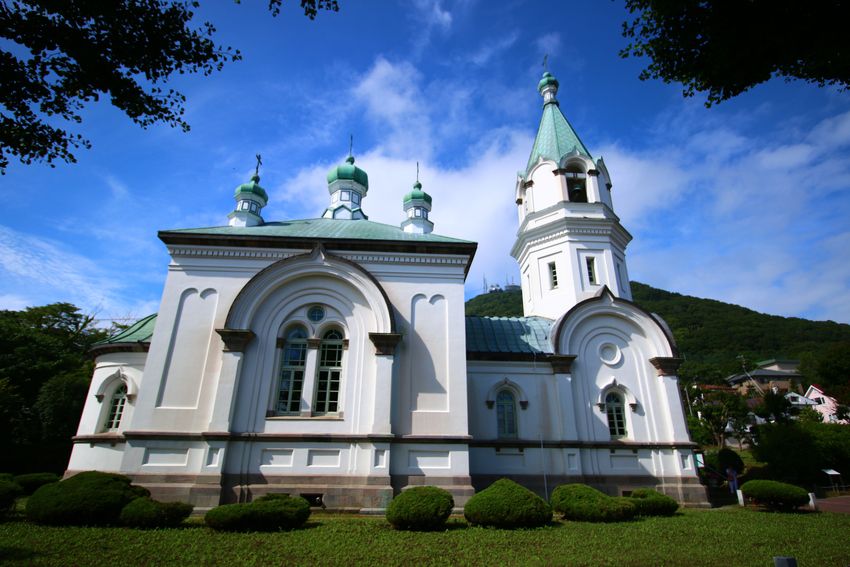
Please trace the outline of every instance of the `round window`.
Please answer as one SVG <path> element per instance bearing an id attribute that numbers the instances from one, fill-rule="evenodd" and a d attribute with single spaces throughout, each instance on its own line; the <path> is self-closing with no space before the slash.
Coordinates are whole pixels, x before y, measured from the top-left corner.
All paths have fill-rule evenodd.
<path id="1" fill-rule="evenodd" d="M 325 316 L 325 311 L 323 307 L 316 305 L 318 306 L 312 306 L 308 311 L 308 317 L 311 321 L 316 322 L 321 321 Z"/>

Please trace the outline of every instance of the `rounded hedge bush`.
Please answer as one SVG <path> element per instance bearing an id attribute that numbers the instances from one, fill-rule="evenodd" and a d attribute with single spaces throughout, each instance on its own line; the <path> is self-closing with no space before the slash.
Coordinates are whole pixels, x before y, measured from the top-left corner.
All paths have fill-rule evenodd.
<path id="1" fill-rule="evenodd" d="M 130 479 L 122 475 L 92 471 L 80 473 L 60 482 L 43 485 L 33 493 L 27 501 L 26 512 L 27 518 L 36 523 L 50 525 L 67 525 L 92 526 L 117 524 L 122 510 L 130 501 L 150 494 L 146 489 L 131 485 Z"/>
<path id="2" fill-rule="evenodd" d="M 577 483 L 558 486 L 553 492 L 551 500 L 553 508 L 566 519 L 577 521 L 598 522 L 613 522 L 630 520 L 637 514 L 637 508 L 630 498 L 616 497 L 611 497 L 587 485 Z"/>
<path id="3" fill-rule="evenodd" d="M 44 473 L 32 473 L 19 475 L 14 477 L 14 481 L 21 486 L 25 495 L 30 495 L 43 485 L 58 482 L 62 479 L 57 474 L 46 472 Z"/>
<path id="4" fill-rule="evenodd" d="M 531 491 L 508 479 L 503 478 L 495 482 L 486 489 L 472 496 L 464 508 L 464 515 L 467 521 L 473 525 L 488 526 L 507 529 L 527 527 L 536 527 L 544 525 L 550 522 L 552 518 L 552 509 L 544 500 Z"/>
<path id="5" fill-rule="evenodd" d="M 14 480 L 14 475 L 10 473 L 0 473 L 0 481 L 6 481 L 13 482 Z"/>
<path id="6" fill-rule="evenodd" d="M 23 494 L 22 488 L 17 484 L 8 480 L 0 480 L 0 517 L 13 508 L 17 498 Z"/>
<path id="7" fill-rule="evenodd" d="M 750 480 L 739 487 L 745 497 L 752 499 L 757 503 L 773 510 L 790 511 L 808 503 L 809 497 L 806 490 L 798 486 L 770 480 Z"/>
<path id="8" fill-rule="evenodd" d="M 630 497 L 636 508 L 636 515 L 641 516 L 671 516 L 675 514 L 679 507 L 678 503 L 675 499 L 651 489 L 645 488 L 633 490 Z"/>
<path id="9" fill-rule="evenodd" d="M 300 497 L 291 497 L 283 495 L 267 495 L 250 503 L 232 504 L 222 505 L 212 509 L 204 515 L 205 522 L 210 528 L 220 531 L 235 531 L 239 532 L 258 531 L 273 531 L 288 530 L 300 527 L 306 522 L 310 515 L 310 507 L 308 502 Z"/>
<path id="10" fill-rule="evenodd" d="M 135 498 L 123 508 L 120 515 L 120 523 L 126 526 L 145 529 L 158 528 L 171 528 L 180 525 L 192 512 L 193 506 L 183 502 L 160 502 L 147 497 Z"/>
<path id="11" fill-rule="evenodd" d="M 443 528 L 454 506 L 453 496 L 447 491 L 441 488 L 433 486 L 417 486 L 404 491 L 393 499 L 386 510 L 386 518 L 396 529 L 425 531 Z"/>

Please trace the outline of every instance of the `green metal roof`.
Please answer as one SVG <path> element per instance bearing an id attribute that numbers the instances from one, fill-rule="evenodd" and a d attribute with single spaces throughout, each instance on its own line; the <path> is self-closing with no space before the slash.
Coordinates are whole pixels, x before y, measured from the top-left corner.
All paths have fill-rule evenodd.
<path id="1" fill-rule="evenodd" d="M 227 226 L 171 230 L 165 232 L 170 233 L 233 236 L 252 236 L 320 239 L 398 241 L 432 243 L 458 243 L 473 244 L 469 241 L 433 234 L 418 234 L 405 232 L 398 226 L 379 223 L 367 220 L 331 219 L 319 218 L 276 222 L 269 222 L 262 225 L 246 227 Z"/>
<path id="2" fill-rule="evenodd" d="M 406 203 L 415 199 L 423 200 L 430 204 L 432 203 L 432 197 L 426 192 L 422 191 L 422 187 L 421 183 L 417 181 L 413 186 L 413 190 L 403 196 L 403 202 Z"/>
<path id="3" fill-rule="evenodd" d="M 587 157 L 591 157 L 589 152 L 561 111 L 557 102 L 554 99 L 544 105 L 543 113 L 536 138 L 526 168 L 526 174 L 536 162 L 541 158 L 559 162 L 563 156 L 574 151 Z M 541 87 L 552 82 L 557 86 L 557 80 L 550 76 L 544 76 L 540 83 Z"/>
<path id="4" fill-rule="evenodd" d="M 149 342 L 153 334 L 156 322 L 157 314 L 152 314 L 135 322 L 135 323 L 126 329 L 106 339 L 96 342 L 93 346 L 134 343 L 144 343 Z"/>
<path id="5" fill-rule="evenodd" d="M 466 346 L 467 352 L 548 354 L 555 352 L 549 341 L 549 336 L 553 321 L 542 317 L 490 317 L 466 316 Z"/>
<path id="6" fill-rule="evenodd" d="M 368 190 L 368 176 L 364 170 L 354 165 L 355 158 L 350 154 L 343 164 L 336 166 L 330 170 L 327 176 L 327 180 L 328 184 L 332 183 L 340 179 L 352 180 L 360 184 Z"/>
<path id="7" fill-rule="evenodd" d="M 249 193 L 258 195 L 267 202 L 269 200 L 266 192 L 259 184 L 260 177 L 256 174 L 252 176 L 252 177 L 250 182 L 238 186 L 233 195 L 238 198 L 241 193 Z"/>

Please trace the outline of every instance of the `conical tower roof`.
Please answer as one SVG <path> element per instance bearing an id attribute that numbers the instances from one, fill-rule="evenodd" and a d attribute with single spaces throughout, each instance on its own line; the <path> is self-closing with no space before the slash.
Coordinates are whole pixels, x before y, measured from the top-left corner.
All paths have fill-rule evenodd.
<path id="1" fill-rule="evenodd" d="M 550 73 L 546 72 L 538 85 L 538 90 L 544 97 L 544 108 L 538 131 L 526 169 L 526 174 L 540 158 L 551 160 L 557 163 L 565 155 L 575 152 L 590 159 L 591 155 L 559 108 L 559 104 L 555 97 L 558 87 L 558 81 Z"/>

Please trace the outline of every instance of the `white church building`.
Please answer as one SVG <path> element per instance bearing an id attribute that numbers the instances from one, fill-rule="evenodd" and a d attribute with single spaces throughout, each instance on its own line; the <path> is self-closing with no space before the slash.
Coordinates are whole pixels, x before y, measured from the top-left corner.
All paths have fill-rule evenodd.
<path id="1" fill-rule="evenodd" d="M 406 218 L 399 227 L 369 221 L 364 210 L 369 178 L 351 157 L 328 173 L 329 207 L 317 218 L 266 223 L 260 214 L 268 199 L 257 175 L 237 189 L 228 226 L 161 231 L 159 235 L 171 257 L 159 312 L 94 347 L 96 366 L 67 473 L 96 469 L 126 474 L 160 498 L 188 500 L 202 510 L 226 502 L 246 501 L 268 492 L 296 493 L 330 509 L 383 510 L 396 492 L 413 485 L 439 485 L 451 491 L 458 505 L 499 477 L 509 477 L 543 495 L 565 482 L 586 482 L 614 495 L 652 486 L 691 506 L 705 504 L 677 386 L 677 350 L 666 323 L 631 302 L 625 250 L 631 238 L 614 212 L 611 180 L 602 158 L 594 160 L 558 107 L 556 79 L 547 71 L 538 85 L 544 111 L 528 163 L 516 179 L 517 237 L 511 252 L 520 267 L 524 317 L 464 317 L 464 284 L 477 244 L 432 233 L 431 198 L 418 182 L 402 200 Z"/>

